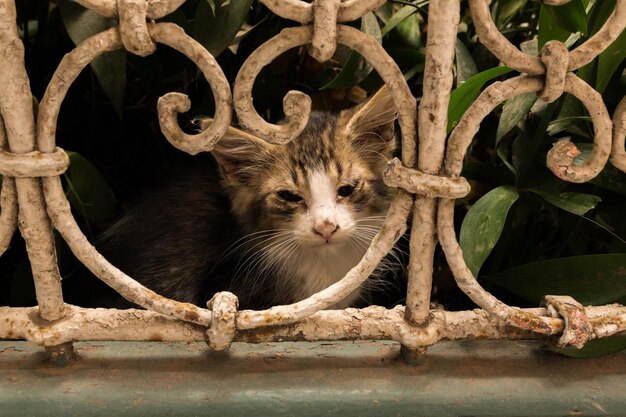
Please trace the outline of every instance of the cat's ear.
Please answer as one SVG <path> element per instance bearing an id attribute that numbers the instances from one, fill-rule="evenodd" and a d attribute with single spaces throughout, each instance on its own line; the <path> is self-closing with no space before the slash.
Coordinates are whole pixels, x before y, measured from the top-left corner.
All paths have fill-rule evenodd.
<path id="1" fill-rule="evenodd" d="M 233 127 L 229 127 L 226 133 L 215 145 L 211 152 L 217 161 L 224 176 L 227 180 L 232 180 L 243 183 L 255 178 L 263 168 L 267 162 L 271 160 L 272 145 L 261 139 L 249 133 Z M 203 131 L 212 121 L 212 119 L 202 119 L 197 121 Z"/>
<path id="2" fill-rule="evenodd" d="M 377 92 L 351 115 L 345 127 L 347 138 L 358 148 L 379 153 L 389 160 L 396 146 L 395 139 L 394 124 L 398 116 L 396 107 L 391 96 L 389 89 L 385 86 Z"/>

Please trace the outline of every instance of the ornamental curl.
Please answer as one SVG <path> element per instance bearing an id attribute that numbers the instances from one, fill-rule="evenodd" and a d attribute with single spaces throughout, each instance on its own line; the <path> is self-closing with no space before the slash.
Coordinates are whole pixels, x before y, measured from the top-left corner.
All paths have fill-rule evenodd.
<path id="1" fill-rule="evenodd" d="M 545 68 L 539 57 L 530 55 L 522 52 L 510 43 L 497 28 L 492 18 L 489 8 L 489 2 L 484 0 L 470 0 L 469 4 L 472 17 L 480 42 L 484 45 L 506 65 L 529 75 L 540 75 L 545 73 Z M 617 0 L 615 8 L 600 30 L 570 53 L 567 71 L 573 71 L 592 61 L 597 56 L 609 45 L 614 42 L 626 27 L 626 0 Z"/>
<path id="2" fill-rule="evenodd" d="M 384 223 L 361 261 L 339 281 L 322 291 L 304 300 L 290 305 L 278 306 L 262 311 L 240 311 L 237 318 L 237 328 L 241 330 L 264 326 L 294 323 L 307 317 L 316 312 L 336 304 L 362 284 L 393 246 L 396 240 L 404 233 L 408 216 L 413 203 L 411 195 L 401 190 L 392 202 Z M 252 107 L 251 89 L 255 78 L 262 68 L 287 49 L 311 42 L 313 31 L 311 26 L 295 28 L 288 28 L 264 44 L 251 55 L 242 67 L 235 83 L 234 92 L 235 107 L 240 123 L 247 129 L 269 141 L 291 139 L 289 129 L 297 130 L 299 123 L 306 123 L 308 116 L 308 105 L 305 119 L 289 119 L 288 127 L 271 125 L 262 120 Z M 398 67 L 375 39 L 351 27 L 339 25 L 337 41 L 355 50 L 365 58 L 379 74 L 389 89 L 398 113 L 398 119 L 401 130 L 403 152 L 412 153 L 408 158 L 414 157 L 416 103 Z M 258 121 L 262 127 L 255 127 Z"/>
<path id="3" fill-rule="evenodd" d="M 595 140 L 591 155 L 580 165 L 573 165 L 578 151 L 574 144 L 559 141 L 547 156 L 547 164 L 555 174 L 566 181 L 577 182 L 586 182 L 600 172 L 607 161 L 611 144 L 610 120 L 605 107 L 598 93 L 577 77 L 571 73 L 566 76 L 564 90 L 572 94 L 582 101 L 591 115 L 594 126 Z M 552 331 L 545 318 L 506 305 L 482 288 L 465 263 L 462 252 L 457 240 L 454 225 L 454 199 L 442 199 L 439 206 L 438 217 L 438 235 L 449 264 L 458 285 L 476 304 L 513 326 L 541 334 L 549 335 Z M 482 120 L 501 103 L 508 99 L 521 94 L 541 91 L 545 85 L 541 77 L 518 76 L 503 82 L 497 82 L 488 87 L 478 98 L 463 116 L 449 138 L 445 162 L 445 174 L 453 178 L 459 177 L 467 150 L 479 128 Z"/>
<path id="4" fill-rule="evenodd" d="M 48 177 L 42 179 L 48 213 L 53 224 L 68 244 L 78 259 L 96 275 L 128 300 L 143 307 L 172 317 L 207 326 L 211 320 L 211 312 L 190 304 L 176 302 L 165 298 L 144 287 L 110 264 L 88 241 L 76 223 L 65 195 L 59 177 Z M 166 44 L 178 50 L 197 63 L 213 89 L 217 108 L 214 122 L 203 132 L 197 135 L 176 135 L 180 129 L 176 124 L 173 112 L 166 115 L 160 114 L 160 122 L 166 126 L 166 135 L 178 147 L 191 153 L 209 149 L 229 127 L 231 115 L 230 104 L 230 89 L 221 70 L 213 58 L 202 48 L 175 25 L 170 23 L 148 24 L 151 38 L 158 42 Z M 61 104 L 71 85 L 81 71 L 94 59 L 103 53 L 122 48 L 122 41 L 118 28 L 112 28 L 89 38 L 64 57 L 54 74 L 40 103 L 38 115 L 37 132 L 38 147 L 41 152 L 52 153 L 55 149 L 56 124 Z"/>

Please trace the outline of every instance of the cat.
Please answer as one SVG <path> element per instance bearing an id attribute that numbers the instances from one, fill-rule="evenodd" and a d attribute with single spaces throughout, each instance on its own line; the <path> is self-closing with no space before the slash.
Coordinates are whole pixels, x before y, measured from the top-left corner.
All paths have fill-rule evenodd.
<path id="1" fill-rule="evenodd" d="M 235 128 L 230 128 L 210 153 L 218 164 L 188 167 L 127 212 L 98 239 L 96 247 L 114 265 L 147 287 L 168 298 L 204 306 L 216 291 L 229 290 L 239 297 L 240 308 L 263 308 L 302 300 L 338 281 L 360 260 L 383 221 L 394 191 L 383 184 L 381 177 L 383 168 L 396 149 L 394 128 L 397 112 L 388 90 L 383 88 L 363 104 L 340 112 L 313 111 L 303 132 L 286 145 L 275 145 Z M 132 306 L 103 285 L 97 289 L 97 296 L 83 306 L 128 307 Z M 365 297 L 366 289 L 360 288 L 332 308 L 344 308 L 353 305 Z M 377 273 L 391 267 L 387 259 Z"/>

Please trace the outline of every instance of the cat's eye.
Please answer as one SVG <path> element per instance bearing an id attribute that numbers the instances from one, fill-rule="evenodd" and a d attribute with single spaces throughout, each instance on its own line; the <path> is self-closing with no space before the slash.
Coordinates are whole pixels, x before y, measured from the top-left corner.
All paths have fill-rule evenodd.
<path id="1" fill-rule="evenodd" d="M 302 201 L 303 198 L 300 196 L 287 190 L 279 190 L 277 193 L 278 196 L 285 201 L 294 203 Z"/>
<path id="2" fill-rule="evenodd" d="M 355 190 L 356 186 L 351 184 L 349 185 L 344 185 L 338 188 L 337 193 L 340 197 L 347 197 L 353 194 Z"/>

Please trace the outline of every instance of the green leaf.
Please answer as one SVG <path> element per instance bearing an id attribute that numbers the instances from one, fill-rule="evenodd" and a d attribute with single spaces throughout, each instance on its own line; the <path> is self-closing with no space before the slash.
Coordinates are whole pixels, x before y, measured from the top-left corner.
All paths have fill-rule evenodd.
<path id="1" fill-rule="evenodd" d="M 605 22 L 614 10 L 616 5 L 616 0 L 604 0 L 600 1 L 595 1 L 589 12 L 588 25 L 589 32 L 589 36 L 591 36 L 599 31 Z"/>
<path id="2" fill-rule="evenodd" d="M 538 26 L 538 49 L 541 50 L 547 41 L 554 40 L 564 41 L 570 36 L 570 32 L 562 28 L 555 19 L 551 12 L 546 8 L 548 7 L 542 4 L 540 11 Z"/>
<path id="3" fill-rule="evenodd" d="M 508 169 L 500 165 L 491 163 L 474 160 L 468 160 L 464 165 L 462 171 L 461 176 L 469 180 L 479 181 L 486 184 L 503 185 L 509 185 L 513 183 L 514 177 Z"/>
<path id="4" fill-rule="evenodd" d="M 89 64 L 104 92 L 118 116 L 122 116 L 123 101 L 126 84 L 126 52 L 122 49 L 101 55 Z M 115 20 L 106 18 L 72 1 L 62 0 L 59 5 L 63 22 L 70 37 L 76 46 L 88 38 L 94 35 L 117 25 Z"/>
<path id="5" fill-rule="evenodd" d="M 354 51 L 351 51 L 346 62 L 337 76 L 328 83 L 320 88 L 320 90 L 335 89 L 346 89 L 351 87 L 363 80 L 371 73 L 373 68 L 361 55 Z M 361 18 L 361 31 L 376 38 L 381 43 L 381 33 L 376 18 L 373 13 L 369 12 Z"/>
<path id="6" fill-rule="evenodd" d="M 213 13 L 213 15 L 215 15 L 216 7 L 214 0 L 205 0 L 208 4 L 210 8 Z"/>
<path id="7" fill-rule="evenodd" d="M 474 276 L 478 275 L 480 268 L 495 246 L 501 234 L 510 208 L 519 197 L 519 193 L 511 186 L 500 186 L 481 197 L 469 210 L 462 223 L 460 234 L 460 244 L 466 264 Z"/>
<path id="8" fill-rule="evenodd" d="M 587 33 L 587 18 L 585 8 L 581 0 L 572 0 L 566 4 L 559 6 L 544 6 L 550 14 L 553 20 L 563 29 L 569 32 L 575 33 L 576 32 Z"/>
<path id="9" fill-rule="evenodd" d="M 558 101 L 547 104 L 539 100 L 535 106 L 541 108 L 535 113 L 540 115 L 539 120 L 534 117 L 529 119 L 529 123 L 525 123 L 523 134 L 517 137 L 513 144 L 511 159 L 516 172 L 516 186 L 519 188 L 525 188 L 534 182 L 534 179 L 540 171 L 538 161 L 543 158 L 539 157 L 540 151 L 546 142 L 546 130 L 549 123 L 553 118 L 559 104 Z"/>
<path id="10" fill-rule="evenodd" d="M 577 215 L 582 216 L 595 207 L 601 200 L 601 198 L 595 195 L 572 192 L 566 192 L 554 193 L 537 190 L 530 190 L 534 193 L 538 195 L 551 204 L 563 210 Z"/>
<path id="11" fill-rule="evenodd" d="M 623 31 L 620 36 L 599 55 L 598 60 L 598 65 L 597 78 L 595 86 L 597 91 L 602 94 L 608 85 L 611 79 L 626 57 L 626 31 Z"/>
<path id="12" fill-rule="evenodd" d="M 600 187 L 609 190 L 625 195 L 626 195 L 626 174 L 609 163 L 607 163 L 603 170 L 594 178 L 589 181 L 589 183 Z"/>
<path id="13" fill-rule="evenodd" d="M 537 99 L 536 93 L 526 93 L 514 97 L 506 101 L 503 106 L 496 134 L 496 152 L 499 157 L 511 172 L 515 174 L 516 170 L 506 154 L 506 148 L 500 140 L 523 119 L 527 115 Z"/>
<path id="14" fill-rule="evenodd" d="M 420 47 L 420 39 L 421 35 L 420 28 L 420 14 L 415 13 L 405 19 L 397 25 L 396 30 L 400 40 L 405 44 L 405 46 L 417 49 Z"/>
<path id="15" fill-rule="evenodd" d="M 382 5 L 378 9 L 374 11 L 375 16 L 384 24 L 388 23 L 387 22 L 392 16 L 394 12 L 393 9 L 393 5 L 391 2 L 387 2 Z"/>
<path id="16" fill-rule="evenodd" d="M 512 293 L 528 301 L 539 304 L 545 295 L 570 295 L 584 305 L 601 305 L 611 303 L 626 295 L 626 254 L 603 254 L 599 255 L 587 255 L 547 260 L 529 263 L 506 270 L 488 277 L 489 280 L 506 289 Z"/>
<path id="17" fill-rule="evenodd" d="M 527 115 L 537 99 L 536 93 L 527 93 L 518 95 L 508 100 L 504 103 L 497 130 L 496 137 L 496 143 L 523 119 Z"/>
<path id="18" fill-rule="evenodd" d="M 389 51 L 389 54 L 399 67 L 407 81 L 419 74 L 423 73 L 425 60 L 425 56 L 424 53 L 418 50 L 410 48 L 399 48 Z M 384 83 L 382 79 L 376 71 L 372 71 L 366 78 L 359 82 L 359 86 L 370 93 L 377 91 Z"/>
<path id="19" fill-rule="evenodd" d="M 403 6 L 391 16 L 381 30 L 381 36 L 385 36 L 387 34 L 396 27 L 403 21 L 414 14 L 417 13 L 418 9 L 412 6 Z"/>
<path id="20" fill-rule="evenodd" d="M 587 342 L 583 348 L 579 349 L 572 347 L 562 349 L 551 345 L 545 345 L 545 349 L 552 352 L 569 357 L 581 359 L 592 358 L 607 356 L 618 353 L 626 349 L 626 337 L 620 336 L 597 339 L 593 339 Z"/>
<path id="21" fill-rule="evenodd" d="M 497 27 L 500 29 L 504 28 L 517 13 L 523 9 L 526 4 L 528 0 L 510 0 L 502 2 L 501 1 L 501 5 L 497 12 L 496 23 Z"/>
<path id="22" fill-rule="evenodd" d="M 457 85 L 461 85 L 470 78 L 478 73 L 478 70 L 475 62 L 473 58 L 465 45 L 458 38 L 456 40 L 455 49 L 456 81 Z"/>
<path id="23" fill-rule="evenodd" d="M 583 121 L 588 122 L 592 121 L 591 117 L 587 116 L 571 116 L 559 118 L 550 122 L 547 129 L 547 133 L 552 136 L 564 131 L 569 131 L 574 128 L 575 128 L 576 122 Z"/>
<path id="24" fill-rule="evenodd" d="M 457 88 L 451 93 L 448 111 L 448 133 L 453 129 L 467 109 L 478 96 L 482 87 L 488 82 L 513 70 L 508 67 L 504 66 L 489 69 L 473 76 Z"/>
<path id="25" fill-rule="evenodd" d="M 59 3 L 62 19 L 68 33 L 75 45 L 78 45 L 88 38 L 96 34 L 117 25 L 115 19 L 106 18 L 72 1 L 62 0 Z"/>
<path id="26" fill-rule="evenodd" d="M 589 83 L 595 85 L 597 91 L 603 93 L 619 65 L 625 58 L 625 54 L 626 32 L 622 32 L 620 36 L 600 54 L 599 58 L 584 66 L 577 73 L 578 77 Z M 602 0 L 594 3 L 589 13 L 588 25 L 590 37 L 598 31 L 599 31 L 616 7 L 616 0 Z M 597 67 L 597 71 L 594 71 Z M 595 80 L 593 79 L 595 74 Z"/>
<path id="27" fill-rule="evenodd" d="M 235 37 L 245 21 L 253 1 L 254 0 L 241 0 L 235 1 L 222 0 L 214 2 L 214 8 L 213 10 L 209 1 L 199 1 L 194 18 L 193 35 L 194 39 L 201 43 L 215 58 L 227 48 Z"/>
<path id="28" fill-rule="evenodd" d="M 112 218 L 116 212 L 116 203 L 111 190 L 107 182 L 94 165 L 78 153 L 67 151 L 70 161 L 70 165 L 67 171 L 64 175 L 67 187 L 67 197 L 73 209 L 89 222 L 98 222 Z"/>

